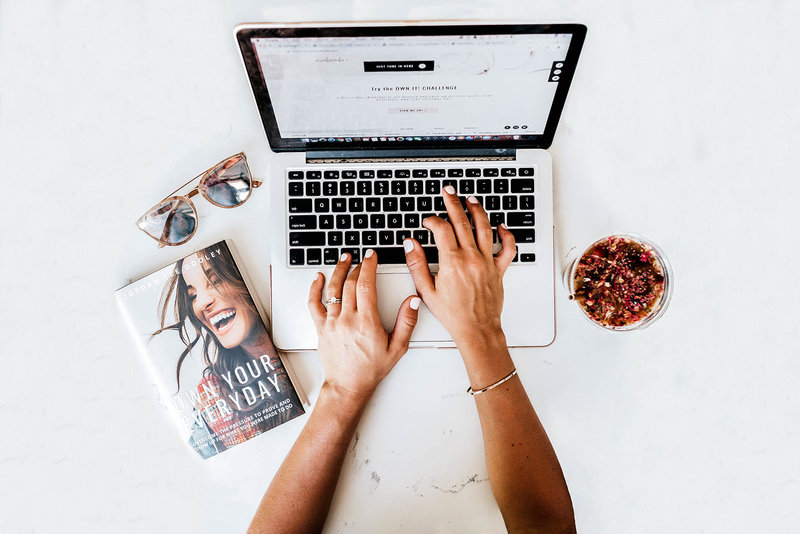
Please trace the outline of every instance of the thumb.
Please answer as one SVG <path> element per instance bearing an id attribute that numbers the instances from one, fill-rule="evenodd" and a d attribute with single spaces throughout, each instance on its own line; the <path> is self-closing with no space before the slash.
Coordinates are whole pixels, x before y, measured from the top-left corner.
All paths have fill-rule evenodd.
<path id="1" fill-rule="evenodd" d="M 418 296 L 412 295 L 407 298 L 401 305 L 399 309 L 395 325 L 389 337 L 389 352 L 395 354 L 398 359 L 407 352 L 410 339 L 417 322 L 418 314 L 418 310 L 422 302 Z"/>

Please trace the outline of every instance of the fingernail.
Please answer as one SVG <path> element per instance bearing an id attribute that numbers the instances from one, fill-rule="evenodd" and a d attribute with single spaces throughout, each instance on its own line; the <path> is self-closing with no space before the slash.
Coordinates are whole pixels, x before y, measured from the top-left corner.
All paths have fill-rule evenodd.
<path id="1" fill-rule="evenodd" d="M 406 253 L 408 253 L 412 251 L 414 247 L 414 242 L 410 240 L 412 239 L 405 239 L 403 242 L 403 246 Z"/>
<path id="2" fill-rule="evenodd" d="M 500 223 L 502 224 L 498 225 L 506 230 L 508 230 L 508 227 L 504 224 L 506 223 Z"/>
<path id="3" fill-rule="evenodd" d="M 466 199 L 471 203 L 474 204 L 478 204 L 478 199 L 474 196 L 470 196 Z"/>
<path id="4" fill-rule="evenodd" d="M 411 309 L 416 310 L 418 310 L 421 304 L 421 300 L 419 297 L 416 297 L 412 298 L 409 305 L 410 305 Z"/>
<path id="5" fill-rule="evenodd" d="M 343 253 L 340 258 L 340 262 L 341 261 L 343 262 L 347 260 L 348 256 L 348 254 L 347 253 Z"/>
<path id="6" fill-rule="evenodd" d="M 314 279 L 315 281 L 319 279 L 322 273 L 321 272 L 317 272 Z"/>
<path id="7" fill-rule="evenodd" d="M 372 249 L 368 249 L 365 253 L 365 258 L 369 258 L 374 254 L 374 250 Z"/>
<path id="8" fill-rule="evenodd" d="M 455 190 L 453 186 L 449 185 L 444 187 L 444 191 L 448 193 L 449 194 L 455 194 Z"/>

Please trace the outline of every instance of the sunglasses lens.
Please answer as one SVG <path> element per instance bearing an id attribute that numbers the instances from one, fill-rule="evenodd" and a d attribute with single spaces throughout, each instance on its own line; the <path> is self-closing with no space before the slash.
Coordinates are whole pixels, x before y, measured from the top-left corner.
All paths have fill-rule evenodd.
<path id="1" fill-rule="evenodd" d="M 186 241 L 192 236 L 197 224 L 197 216 L 192 206 L 186 201 L 179 199 L 172 199 L 164 202 L 140 218 L 137 224 L 141 230 L 160 241 L 174 245 L 180 244 Z"/>
<path id="2" fill-rule="evenodd" d="M 242 156 L 236 156 L 227 160 L 211 171 L 204 181 L 204 192 L 206 196 L 216 203 L 222 206 L 231 207 L 241 204 L 249 197 L 251 190 L 251 177 L 246 162 Z"/>

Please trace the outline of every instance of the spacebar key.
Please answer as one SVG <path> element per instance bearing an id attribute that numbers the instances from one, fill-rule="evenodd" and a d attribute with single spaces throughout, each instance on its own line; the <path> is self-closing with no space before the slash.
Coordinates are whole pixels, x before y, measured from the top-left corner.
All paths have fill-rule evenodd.
<path id="1" fill-rule="evenodd" d="M 406 258 L 404 250 L 402 246 L 397 246 L 395 247 L 377 247 L 373 249 L 377 253 L 378 263 L 381 264 L 406 264 Z M 425 252 L 427 261 L 430 263 L 438 263 L 438 250 L 434 247 L 422 247 Z"/>
<path id="2" fill-rule="evenodd" d="M 321 246 L 325 245 L 325 232 L 289 232 L 289 238 L 290 246 Z"/>

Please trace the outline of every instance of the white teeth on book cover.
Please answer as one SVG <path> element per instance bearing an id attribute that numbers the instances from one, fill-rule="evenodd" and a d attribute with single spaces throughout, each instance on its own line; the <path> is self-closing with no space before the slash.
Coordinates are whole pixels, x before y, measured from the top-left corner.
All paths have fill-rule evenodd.
<path id="1" fill-rule="evenodd" d="M 183 439 L 201 458 L 208 458 L 261 434 L 304 413 L 308 402 L 287 361 L 278 354 L 273 344 L 256 294 L 249 290 L 228 242 L 222 241 L 191 254 L 116 291 L 116 300 L 144 360 L 158 386 L 162 402 L 173 417 Z"/>

